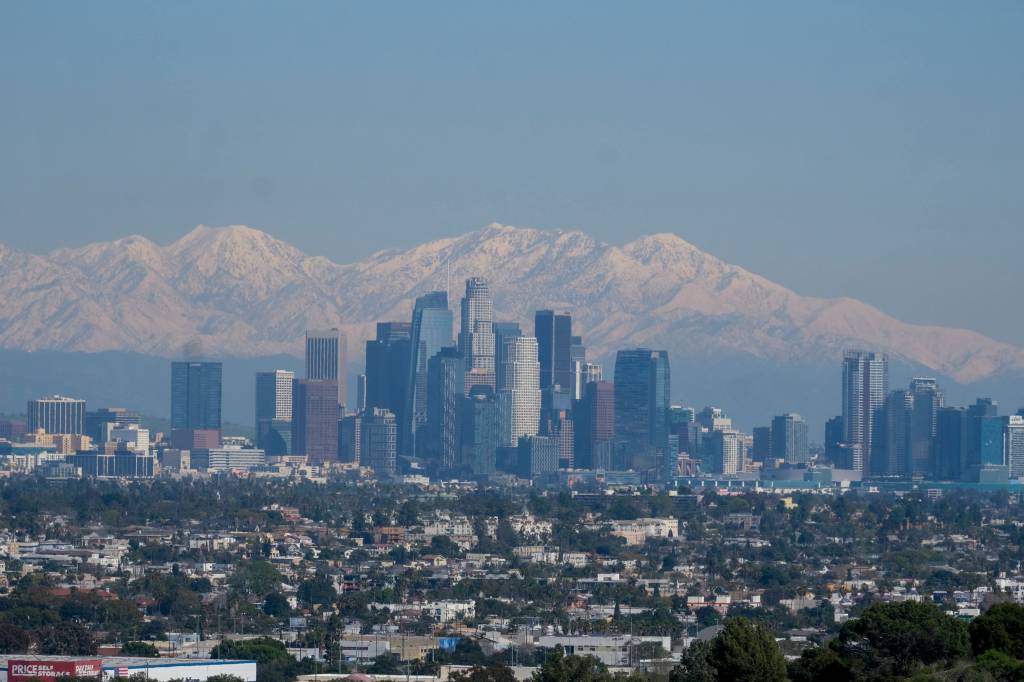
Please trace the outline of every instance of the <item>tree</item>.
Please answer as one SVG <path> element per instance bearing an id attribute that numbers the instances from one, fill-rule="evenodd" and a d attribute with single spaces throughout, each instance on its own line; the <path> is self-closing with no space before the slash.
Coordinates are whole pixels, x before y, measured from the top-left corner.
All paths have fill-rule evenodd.
<path id="1" fill-rule="evenodd" d="M 418 523 L 418 508 L 414 501 L 408 500 L 403 503 L 399 509 L 397 519 L 398 525 L 405 527 L 416 526 Z"/>
<path id="2" fill-rule="evenodd" d="M 27 652 L 31 643 L 31 639 L 28 633 L 23 629 L 15 625 L 7 623 L 0 623 L 0 654 L 18 654 Z"/>
<path id="3" fill-rule="evenodd" d="M 37 636 L 39 647 L 39 653 L 46 655 L 92 655 L 96 653 L 96 644 L 88 630 L 80 624 L 72 622 L 61 622 L 50 626 L 44 627 L 37 631 Z"/>
<path id="4" fill-rule="evenodd" d="M 210 657 L 216 659 L 248 659 L 257 661 L 257 682 L 289 682 L 295 679 L 299 664 L 287 650 L 284 643 L 267 637 L 245 640 L 225 640 L 211 650 Z"/>
<path id="5" fill-rule="evenodd" d="M 977 657 L 990 650 L 998 650 L 1017 659 L 1024 659 L 1024 607 L 1010 602 L 994 605 L 986 612 L 971 622 L 968 629 L 973 652 Z"/>
<path id="6" fill-rule="evenodd" d="M 763 624 L 754 622 L 744 618 L 731 618 L 726 621 L 724 629 L 712 642 L 707 662 L 715 669 L 718 679 L 739 682 L 784 682 L 787 678 L 787 671 L 784 657 L 772 634 Z"/>
<path id="7" fill-rule="evenodd" d="M 282 576 L 274 566 L 268 562 L 260 560 L 246 561 L 239 563 L 229 582 L 234 589 L 246 595 L 262 598 L 279 587 L 282 581 Z"/>
<path id="8" fill-rule="evenodd" d="M 498 664 L 484 667 L 477 665 L 466 671 L 460 671 L 451 673 L 448 679 L 452 682 L 515 682 L 516 678 L 511 669 L 503 665 Z"/>
<path id="9" fill-rule="evenodd" d="M 614 679 L 603 664 L 594 657 L 565 656 L 561 651 L 556 649 L 545 658 L 539 670 L 533 673 L 532 682 L 564 682 L 568 681 L 577 682 L 610 682 Z"/>
<path id="10" fill-rule="evenodd" d="M 337 593 L 330 578 L 319 570 L 312 579 L 302 581 L 297 588 L 297 596 L 300 602 L 308 606 L 316 604 L 330 604 L 334 602 L 337 597 Z"/>
<path id="11" fill-rule="evenodd" d="M 854 668 L 860 668 L 871 675 L 886 678 L 906 676 L 921 666 L 948 664 L 965 657 L 969 652 L 967 628 L 961 621 L 945 615 L 938 607 L 930 604 L 909 602 L 870 605 L 859 618 L 844 624 L 832 645 L 843 658 L 855 663 Z"/>
<path id="12" fill-rule="evenodd" d="M 121 651 L 124 656 L 155 658 L 159 657 L 159 653 L 157 649 L 154 645 L 147 642 L 137 641 L 130 641 L 121 646 Z"/>
<path id="13" fill-rule="evenodd" d="M 290 615 L 291 611 L 291 607 L 286 597 L 277 591 L 269 593 L 264 600 L 263 607 L 263 611 L 268 615 L 275 618 L 282 619 Z"/>
<path id="14" fill-rule="evenodd" d="M 818 647 L 805 650 L 799 659 L 791 662 L 788 667 L 790 680 L 794 682 L 851 682 L 854 678 L 853 673 L 835 651 L 827 647 Z"/>
<path id="15" fill-rule="evenodd" d="M 670 682 L 716 682 L 716 672 L 709 662 L 709 657 L 711 646 L 709 641 L 697 641 L 692 644 L 683 652 L 680 662 L 670 673 Z"/>

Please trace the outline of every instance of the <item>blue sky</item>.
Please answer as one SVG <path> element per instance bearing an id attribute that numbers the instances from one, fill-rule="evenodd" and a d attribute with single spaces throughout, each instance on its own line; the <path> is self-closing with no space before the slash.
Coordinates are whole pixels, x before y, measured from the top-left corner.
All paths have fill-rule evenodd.
<path id="1" fill-rule="evenodd" d="M 50 2 L 0 1 L 0 242 L 34 251 L 139 233 L 167 243 L 197 224 L 247 223 L 337 262 L 473 229 L 492 221 L 543 228 L 578 228 L 617 244 L 651 232 L 672 232 L 723 258 L 810 295 L 858 297 L 906 320 L 968 327 L 1024 345 L 1024 316 L 1018 313 L 1024 243 L 1024 2 L 514 2 Z"/>

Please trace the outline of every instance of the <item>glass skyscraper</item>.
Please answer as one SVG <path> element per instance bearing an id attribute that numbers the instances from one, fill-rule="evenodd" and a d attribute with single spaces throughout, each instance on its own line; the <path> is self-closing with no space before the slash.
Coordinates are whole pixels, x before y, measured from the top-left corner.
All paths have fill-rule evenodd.
<path id="1" fill-rule="evenodd" d="M 627 462 L 635 469 L 656 469 L 656 474 L 659 479 L 666 473 L 668 456 L 669 412 L 671 405 L 671 379 L 668 352 L 664 350 L 641 349 L 618 350 L 614 371 L 615 429 L 616 439 L 625 450 Z"/>
<path id="2" fill-rule="evenodd" d="M 310 330 L 306 331 L 305 348 L 305 362 L 306 378 L 316 380 L 333 380 L 336 384 L 338 405 L 346 405 L 347 378 L 346 371 L 347 347 L 347 337 L 336 328 L 326 330 Z"/>
<path id="3" fill-rule="evenodd" d="M 493 325 L 493 303 L 487 279 L 474 277 L 466 280 L 465 287 L 465 295 L 461 302 L 461 315 L 458 347 L 465 361 L 465 395 L 469 395 L 469 390 L 475 385 L 495 387 L 495 335 Z"/>
<path id="4" fill-rule="evenodd" d="M 858 350 L 849 350 L 844 353 L 842 395 L 844 441 L 847 445 L 854 446 L 853 450 L 860 453 L 860 460 L 853 462 L 854 466 L 869 474 L 874 471 L 869 461 L 873 453 L 875 429 L 882 416 L 881 411 L 888 393 L 888 360 L 885 354 Z"/>
<path id="5" fill-rule="evenodd" d="M 283 370 L 276 370 L 271 372 L 257 372 L 256 378 L 255 422 L 256 428 L 256 447 L 263 450 L 269 457 L 291 454 L 293 406 L 293 394 L 294 372 Z"/>
<path id="6" fill-rule="evenodd" d="M 417 298 L 414 306 L 411 331 L 410 375 L 407 383 L 409 387 L 406 403 L 405 423 L 406 435 L 398 440 L 407 446 L 406 454 L 417 454 L 422 446 L 416 442 L 420 431 L 424 428 L 427 418 L 427 383 L 428 361 L 443 348 L 455 345 L 452 336 L 453 317 L 448 305 L 447 291 L 433 291 Z"/>
<path id="7" fill-rule="evenodd" d="M 540 365 L 540 388 L 544 389 L 556 384 L 569 393 L 574 389 L 572 357 L 573 340 L 571 315 L 567 313 L 557 314 L 551 310 L 538 310 L 535 314 L 535 335 L 538 345 L 538 358 Z"/>

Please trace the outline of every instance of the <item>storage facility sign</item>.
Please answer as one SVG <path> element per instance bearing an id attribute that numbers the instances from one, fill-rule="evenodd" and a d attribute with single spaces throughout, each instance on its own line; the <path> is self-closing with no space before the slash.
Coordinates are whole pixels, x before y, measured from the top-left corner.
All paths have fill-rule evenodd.
<path id="1" fill-rule="evenodd" d="M 12 682 L 27 682 L 31 680 L 44 680 L 68 676 L 81 677 L 99 677 L 102 670 L 101 660 L 97 659 L 43 660 L 23 659 L 9 659 L 7 681 Z"/>

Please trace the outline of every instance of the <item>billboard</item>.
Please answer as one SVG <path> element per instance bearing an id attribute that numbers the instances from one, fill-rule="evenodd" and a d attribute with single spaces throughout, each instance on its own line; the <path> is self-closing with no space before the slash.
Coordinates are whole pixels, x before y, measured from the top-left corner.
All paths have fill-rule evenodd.
<path id="1" fill-rule="evenodd" d="M 7 660 L 7 682 L 27 682 L 31 680 L 45 680 L 67 676 L 82 677 L 99 677 L 102 671 L 101 659 L 76 659 L 60 660 L 16 659 Z"/>

